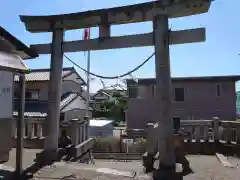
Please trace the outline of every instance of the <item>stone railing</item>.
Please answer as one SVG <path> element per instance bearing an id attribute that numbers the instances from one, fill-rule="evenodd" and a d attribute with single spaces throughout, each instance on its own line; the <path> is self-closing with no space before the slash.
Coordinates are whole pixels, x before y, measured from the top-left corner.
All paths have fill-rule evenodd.
<path id="1" fill-rule="evenodd" d="M 23 128 L 23 135 L 24 139 L 43 139 L 44 137 L 43 135 L 44 121 L 40 120 L 33 121 L 31 120 L 25 120 L 25 124 Z M 18 120 L 14 120 L 12 124 L 12 138 L 15 139 L 17 138 L 17 132 L 16 121 Z"/>
<path id="2" fill-rule="evenodd" d="M 71 140 L 73 145 L 77 145 L 80 144 L 88 139 L 88 121 L 84 120 L 74 119 L 72 119 L 70 123 L 70 134 Z"/>
<path id="3" fill-rule="evenodd" d="M 70 126 L 70 130 L 71 138 L 73 146 L 71 152 L 71 156 L 75 158 L 76 158 L 80 157 L 88 152 L 90 153 L 88 153 L 91 157 L 91 152 L 93 147 L 95 144 L 95 139 L 91 138 L 90 139 L 88 134 L 89 132 L 88 126 L 89 128 L 89 122 L 88 120 L 84 120 L 72 119 L 71 122 Z M 90 156 L 89 158 L 91 158 Z"/>
<path id="4" fill-rule="evenodd" d="M 193 141 L 208 142 L 217 142 L 227 144 L 240 144 L 240 122 L 234 121 L 228 121 L 220 120 L 217 118 L 212 119 L 214 120 L 189 120 L 183 121 L 181 122 L 181 126 L 180 133 L 181 131 L 185 133 L 184 138 L 185 141 L 190 141 L 195 142 Z"/>
<path id="5" fill-rule="evenodd" d="M 180 124 L 180 128 L 178 132 L 183 140 L 184 140 L 186 152 L 191 153 L 197 154 L 196 153 L 212 154 L 216 152 L 228 153 L 235 154 L 240 154 L 240 122 L 236 121 L 231 121 L 219 120 L 218 118 L 214 118 L 211 120 L 181 120 Z M 158 148 L 157 130 L 157 126 L 152 123 L 148 123 L 146 129 L 137 129 L 136 131 L 133 129 L 127 130 L 127 138 L 131 138 L 133 139 L 143 137 L 147 138 L 147 143 L 146 147 L 148 152 L 156 152 L 156 148 Z"/>
<path id="6" fill-rule="evenodd" d="M 71 137 L 70 138 L 72 143 L 71 148 L 71 156 L 76 158 L 80 156 L 88 151 L 90 151 L 95 143 L 95 139 L 89 138 L 88 132 L 89 120 L 87 119 L 82 120 L 76 119 L 72 119 L 67 123 L 60 126 L 59 134 L 60 136 L 62 130 L 67 130 L 67 135 Z M 25 121 L 25 125 L 23 130 L 24 138 L 24 147 L 27 148 L 43 148 L 45 136 L 44 137 L 45 133 L 44 130 L 46 125 L 45 124 L 45 120 L 34 120 L 36 121 L 26 119 Z M 16 125 L 16 121 L 13 121 L 12 125 L 12 129 L 13 147 L 16 147 L 17 130 Z"/>
<path id="7" fill-rule="evenodd" d="M 185 142 L 188 141 L 194 142 L 198 141 L 205 142 L 205 141 L 212 142 L 217 142 L 230 144 L 240 144 L 240 122 L 236 121 L 231 121 L 219 120 L 218 118 L 214 118 L 211 120 L 181 120 L 180 124 L 180 128 L 178 132 L 183 135 Z M 155 132 L 157 129 L 157 124 L 152 123 L 148 123 L 146 129 L 127 129 L 127 134 L 131 137 L 133 138 L 144 137 L 148 138 L 154 136 Z"/>

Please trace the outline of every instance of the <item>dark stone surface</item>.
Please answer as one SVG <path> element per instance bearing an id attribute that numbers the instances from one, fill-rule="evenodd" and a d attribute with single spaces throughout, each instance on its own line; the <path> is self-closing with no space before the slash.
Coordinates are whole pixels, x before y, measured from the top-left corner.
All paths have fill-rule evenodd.
<path id="1" fill-rule="evenodd" d="M 50 165 L 55 161 L 59 160 L 59 152 L 57 151 L 43 151 L 37 154 L 36 155 L 36 163 L 38 163 L 40 165 Z"/>
<path id="2" fill-rule="evenodd" d="M 157 168 L 157 170 L 153 172 L 153 179 L 156 180 L 183 180 L 183 176 L 182 173 L 176 173 L 175 168 L 176 170 L 175 166 L 169 166 L 161 165 L 161 163 L 158 170 Z"/>
<path id="3" fill-rule="evenodd" d="M 154 160 L 155 162 L 154 158 L 155 154 L 153 153 L 147 153 L 146 155 L 142 156 L 143 164 L 143 165 L 145 169 L 145 173 L 153 172 L 154 168 Z"/>

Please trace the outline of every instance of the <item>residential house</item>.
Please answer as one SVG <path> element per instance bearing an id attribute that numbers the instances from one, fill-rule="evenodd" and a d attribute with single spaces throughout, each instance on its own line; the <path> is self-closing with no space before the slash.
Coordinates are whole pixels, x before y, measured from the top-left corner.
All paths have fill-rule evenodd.
<path id="1" fill-rule="evenodd" d="M 0 83 L 1 109 L 0 132 L 0 141 L 1 145 L 0 150 L 0 161 L 1 163 L 5 162 L 9 160 L 9 153 L 12 148 L 12 132 L 11 134 L 12 126 L 12 96 L 13 78 L 14 74 L 8 70 L 14 70 L 15 73 L 19 67 L 21 70 L 24 65 L 21 59 L 30 59 L 38 57 L 38 54 L 32 49 L 28 47 L 19 40 L 14 36 L 12 35 L 2 27 L 0 25 L 0 61 L 2 65 L 0 75 Z M 5 69 L 7 71 L 1 71 Z M 2 67 L 5 66 L 5 68 Z"/>
<path id="2" fill-rule="evenodd" d="M 192 77 L 172 78 L 172 98 L 173 106 L 172 113 L 174 122 L 178 122 L 179 123 L 181 119 L 189 119 L 196 120 L 207 119 L 211 119 L 214 117 L 218 117 L 224 120 L 236 120 L 236 103 L 235 84 L 240 78 L 240 76 L 218 76 L 216 77 Z M 127 80 L 128 94 L 129 98 L 128 105 L 128 110 L 126 111 L 127 127 L 129 129 L 143 129 L 146 127 L 146 123 L 150 121 L 157 121 L 157 112 L 161 110 L 156 104 L 155 96 L 156 92 L 155 79 L 151 78 L 147 79 L 138 79 L 138 83 L 133 80 Z"/>
<path id="3" fill-rule="evenodd" d="M 45 133 L 44 130 L 48 109 L 48 86 L 50 78 L 50 69 L 33 69 L 30 74 L 26 75 L 25 115 L 24 136 L 30 141 L 42 139 Z M 83 119 L 86 113 L 86 100 L 83 96 L 84 91 L 83 88 L 86 84 L 84 80 L 80 76 L 73 67 L 67 67 L 63 68 L 62 75 L 62 93 L 60 107 L 60 111 L 61 113 L 59 119 L 61 124 L 65 123 L 72 119 Z M 13 114 L 15 117 L 18 115 L 17 108 L 19 100 L 19 77 L 15 75 L 14 94 L 14 103 Z M 13 128 L 13 137 L 16 137 L 16 123 L 14 123 Z M 33 146 L 37 143 L 37 147 L 41 146 L 38 140 Z"/>
<path id="4" fill-rule="evenodd" d="M 127 91 L 121 87 L 117 87 L 113 86 L 113 87 L 106 88 L 98 90 L 96 93 L 91 96 L 91 99 L 90 104 L 91 102 L 91 107 L 95 109 L 102 108 L 100 107 L 102 102 L 107 101 L 114 101 L 117 99 L 114 96 L 114 95 L 119 94 L 123 96 L 126 96 L 127 92 L 126 94 Z"/>

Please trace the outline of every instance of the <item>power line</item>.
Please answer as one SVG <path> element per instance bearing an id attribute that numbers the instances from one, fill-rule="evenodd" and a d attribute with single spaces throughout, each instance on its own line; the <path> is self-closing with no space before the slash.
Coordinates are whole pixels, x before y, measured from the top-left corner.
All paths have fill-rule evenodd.
<path id="1" fill-rule="evenodd" d="M 104 76 L 100 75 L 90 72 L 88 72 L 88 71 L 77 64 L 67 56 L 64 53 L 64 57 L 69 61 L 80 69 L 84 71 L 86 73 L 88 73 L 93 76 L 103 79 L 117 79 L 127 76 L 136 71 L 149 61 L 155 54 L 155 52 L 150 56 L 148 58 L 135 68 L 125 73 L 118 76 Z"/>

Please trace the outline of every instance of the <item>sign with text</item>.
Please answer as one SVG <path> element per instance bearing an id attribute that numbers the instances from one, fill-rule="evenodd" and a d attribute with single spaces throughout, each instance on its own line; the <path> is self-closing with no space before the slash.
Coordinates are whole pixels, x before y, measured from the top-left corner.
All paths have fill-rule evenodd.
<path id="1" fill-rule="evenodd" d="M 123 143 L 128 144 L 133 144 L 133 139 L 123 139 Z"/>
<path id="2" fill-rule="evenodd" d="M 14 77 L 12 72 L 6 71 L 0 71 L 0 108 L 0 119 L 7 118 L 12 118 L 13 98 L 13 79 Z"/>

